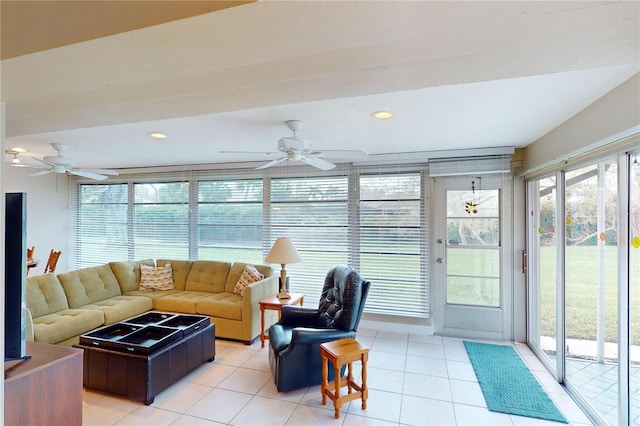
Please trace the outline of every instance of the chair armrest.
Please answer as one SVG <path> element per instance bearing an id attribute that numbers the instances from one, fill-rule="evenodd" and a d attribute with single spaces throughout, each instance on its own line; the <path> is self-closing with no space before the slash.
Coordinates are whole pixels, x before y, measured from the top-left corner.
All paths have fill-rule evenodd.
<path id="1" fill-rule="evenodd" d="M 278 323 L 287 327 L 301 327 L 324 328 L 318 321 L 319 316 L 317 308 L 286 305 L 281 307 L 281 317 Z"/>
<path id="2" fill-rule="evenodd" d="M 317 344 L 347 338 L 355 338 L 355 332 L 350 330 L 328 329 L 318 329 L 299 327 L 293 329 L 293 332 L 291 342 L 291 346 L 298 344 Z"/>

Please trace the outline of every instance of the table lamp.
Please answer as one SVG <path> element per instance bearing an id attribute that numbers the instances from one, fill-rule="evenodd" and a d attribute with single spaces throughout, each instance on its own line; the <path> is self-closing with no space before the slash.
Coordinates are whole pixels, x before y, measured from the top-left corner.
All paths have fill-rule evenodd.
<path id="1" fill-rule="evenodd" d="M 270 263 L 277 263 L 281 264 L 280 291 L 277 295 L 278 299 L 289 299 L 290 296 L 286 290 L 286 264 L 301 262 L 301 259 L 291 241 L 288 237 L 281 237 L 276 240 L 265 259 L 265 262 Z"/>

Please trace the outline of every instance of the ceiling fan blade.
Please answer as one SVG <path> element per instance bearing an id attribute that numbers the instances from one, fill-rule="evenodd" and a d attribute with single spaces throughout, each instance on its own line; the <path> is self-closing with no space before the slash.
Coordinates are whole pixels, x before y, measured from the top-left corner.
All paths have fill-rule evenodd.
<path id="1" fill-rule="evenodd" d="M 82 170 L 69 170 L 68 173 L 72 175 L 75 175 L 88 178 L 90 179 L 99 180 L 103 180 L 107 179 L 107 176 L 101 175 L 102 174 L 93 173 Z"/>
<path id="2" fill-rule="evenodd" d="M 304 156 L 301 160 L 305 163 L 324 171 L 330 170 L 337 166 L 334 164 L 319 158 L 315 157 L 310 157 Z"/>
<path id="3" fill-rule="evenodd" d="M 218 151 L 218 153 L 225 154 L 257 154 L 270 155 L 283 154 L 279 151 L 275 152 L 254 151 Z"/>
<path id="4" fill-rule="evenodd" d="M 51 167 L 50 169 L 45 170 L 31 174 L 30 176 L 39 176 L 51 173 L 54 171 Z"/>
<path id="5" fill-rule="evenodd" d="M 119 174 L 120 173 L 115 170 L 107 169 L 83 169 L 80 171 L 98 174 L 113 176 L 118 176 Z"/>
<path id="6" fill-rule="evenodd" d="M 368 154 L 366 151 L 358 150 L 323 150 L 312 152 L 312 154 L 322 158 L 344 159 L 359 160 L 365 160 L 368 158 Z"/>
<path id="7" fill-rule="evenodd" d="M 283 157 L 275 160 L 273 160 L 263 165 L 256 168 L 256 170 L 260 170 L 268 168 L 273 166 L 286 160 L 287 160 L 287 157 Z"/>

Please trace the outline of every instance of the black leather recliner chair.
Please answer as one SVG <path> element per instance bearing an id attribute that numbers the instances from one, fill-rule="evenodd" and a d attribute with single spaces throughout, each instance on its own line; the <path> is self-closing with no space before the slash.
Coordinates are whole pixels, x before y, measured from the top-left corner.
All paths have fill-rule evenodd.
<path id="1" fill-rule="evenodd" d="M 370 282 L 362 279 L 354 269 L 348 266 L 338 265 L 331 269 L 326 276 L 318 309 L 295 306 L 283 306 L 281 319 L 269 328 L 269 361 L 274 380 L 279 392 L 320 384 L 322 379 L 321 372 L 320 343 L 347 338 L 355 338 L 356 333 L 370 286 Z M 329 366 L 329 381 L 333 380 L 333 367 Z"/>

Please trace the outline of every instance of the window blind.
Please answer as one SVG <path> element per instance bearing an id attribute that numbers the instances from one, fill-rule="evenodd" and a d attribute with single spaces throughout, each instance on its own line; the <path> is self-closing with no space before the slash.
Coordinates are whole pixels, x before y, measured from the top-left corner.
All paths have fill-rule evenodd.
<path id="1" fill-rule="evenodd" d="M 426 316 L 429 310 L 426 257 L 427 244 L 423 199 L 422 177 L 420 173 L 392 173 L 360 176 L 359 229 L 359 248 L 357 256 L 360 273 L 374 283 L 368 296 L 367 307 L 369 312 L 385 314 L 394 314 L 401 310 L 403 315 L 416 316 Z"/>
<path id="2" fill-rule="evenodd" d="M 197 235 L 197 253 L 195 258 L 217 260 L 232 262 L 239 261 L 263 264 L 263 184 L 262 179 L 247 179 L 221 180 L 202 180 L 198 182 Z"/>
<path id="3" fill-rule="evenodd" d="M 134 190 L 132 228 L 133 245 L 131 249 L 131 259 L 161 258 L 178 259 L 189 259 L 189 182 L 159 182 L 134 183 Z"/>
<path id="4" fill-rule="evenodd" d="M 428 195 L 423 168 L 416 166 L 357 168 L 347 166 L 327 172 L 311 172 L 306 168 L 287 168 L 285 177 L 279 169 L 257 174 L 254 170 L 207 170 L 126 175 L 100 183 L 74 178 L 72 196 L 74 251 L 71 256 L 74 269 L 101 264 L 106 260 L 137 260 L 147 258 L 204 259 L 248 262 L 261 264 L 276 238 L 286 236 L 291 238 L 302 259 L 301 263 L 287 265 L 291 291 L 305 293 L 306 305 L 317 305 L 327 271 L 338 263 L 351 265 L 373 284 L 365 311 L 408 316 L 429 316 L 428 249 Z M 271 265 L 277 273 L 281 265 Z"/>
<path id="5" fill-rule="evenodd" d="M 303 262 L 286 266 L 291 291 L 305 293 L 305 305 L 317 306 L 326 275 L 329 269 L 335 265 L 348 263 L 348 180 L 345 176 L 270 178 L 270 225 L 268 241 L 270 248 L 277 237 L 290 237 Z M 271 265 L 279 272 L 281 265 Z"/>
<path id="6" fill-rule="evenodd" d="M 429 175 L 433 177 L 442 176 L 455 176 L 475 174 L 502 173 L 511 173 L 510 155 L 502 155 L 470 157 L 446 158 L 430 159 L 428 163 L 429 167 Z"/>
<path id="7" fill-rule="evenodd" d="M 128 184 L 88 184 L 78 185 L 74 194 L 76 208 L 72 218 L 72 229 L 74 229 L 74 244 L 70 244 L 71 251 L 70 266 L 75 269 L 84 267 L 100 265 L 105 263 L 105 256 L 114 261 L 121 260 L 127 260 L 130 243 L 130 236 L 128 230 Z"/>

